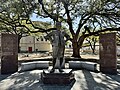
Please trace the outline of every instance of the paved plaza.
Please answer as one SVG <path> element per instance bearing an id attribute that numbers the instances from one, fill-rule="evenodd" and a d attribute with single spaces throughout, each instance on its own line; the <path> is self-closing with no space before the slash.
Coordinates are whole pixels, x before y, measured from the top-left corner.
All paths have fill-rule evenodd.
<path id="1" fill-rule="evenodd" d="M 13 73 L 15 74 L 7 75 L 0 75 L 0 90 L 120 90 L 120 73 L 118 69 L 118 75 L 113 75 L 98 73 L 92 72 L 85 70 L 76 70 L 72 72 L 75 73 L 75 82 L 74 80 L 71 84 L 67 85 L 49 85 L 43 84 L 40 77 L 42 70 L 30 70 L 32 71 L 19 72 Z"/>
<path id="2" fill-rule="evenodd" d="M 13 74 L 4 75 L 0 75 L 0 90 L 120 90 L 120 71 L 118 68 L 118 74 L 116 75 L 112 75 L 100 73 L 88 71 L 86 70 L 74 70 L 73 72 L 75 75 L 75 82 L 74 80 L 71 84 L 67 85 L 47 85 L 42 83 L 41 78 L 41 72 L 44 70 L 33 70 L 21 72 L 17 72 Z M 33 56 L 32 55 L 28 57 L 22 57 L 24 58 L 20 57 L 22 58 L 19 57 L 19 61 L 21 58 L 21 60 L 23 59 L 28 60 L 32 58 L 32 59 L 35 58 L 34 59 L 38 58 L 39 55 L 38 55 L 35 57 L 32 57 L 35 56 L 35 53 Z M 86 57 L 98 59 L 100 57 L 96 56 L 82 55 L 83 58 L 88 58 Z"/>

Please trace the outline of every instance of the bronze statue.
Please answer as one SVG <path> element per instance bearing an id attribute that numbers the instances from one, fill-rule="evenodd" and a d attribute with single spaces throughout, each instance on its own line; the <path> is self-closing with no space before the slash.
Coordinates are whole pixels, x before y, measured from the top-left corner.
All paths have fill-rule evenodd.
<path id="1" fill-rule="evenodd" d="M 50 72 L 51 73 L 53 73 L 55 70 L 56 59 L 58 58 L 59 61 L 60 59 L 60 65 L 58 69 L 59 69 L 59 72 L 63 72 L 62 67 L 63 60 L 64 56 L 65 44 L 66 41 L 70 39 L 69 35 L 65 32 L 60 30 L 61 26 L 61 23 L 59 22 L 57 22 L 56 25 L 57 30 L 54 30 L 48 34 L 47 35 L 46 37 L 45 35 L 45 39 L 51 40 L 50 41 L 52 45 L 53 54 L 53 58 L 52 63 L 53 63 L 53 67 Z M 66 40 L 64 40 L 64 37 L 66 37 Z"/>

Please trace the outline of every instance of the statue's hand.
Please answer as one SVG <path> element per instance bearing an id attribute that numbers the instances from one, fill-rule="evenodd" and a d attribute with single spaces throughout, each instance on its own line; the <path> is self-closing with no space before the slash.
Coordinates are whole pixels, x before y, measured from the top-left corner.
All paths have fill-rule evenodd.
<path id="1" fill-rule="evenodd" d="M 68 40 L 65 40 L 66 43 Z"/>
<path id="2" fill-rule="evenodd" d="M 43 37 L 47 40 L 50 39 L 46 36 Z"/>
<path id="3" fill-rule="evenodd" d="M 45 39 L 50 41 L 52 44 L 53 41 L 51 37 L 45 36 L 44 37 Z"/>

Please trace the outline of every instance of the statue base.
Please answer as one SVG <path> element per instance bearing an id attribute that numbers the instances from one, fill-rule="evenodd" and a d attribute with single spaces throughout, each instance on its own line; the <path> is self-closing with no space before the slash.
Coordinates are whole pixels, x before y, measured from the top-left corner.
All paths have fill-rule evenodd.
<path id="1" fill-rule="evenodd" d="M 50 71 L 48 70 L 43 70 L 43 72 L 41 74 L 41 79 L 44 84 L 53 84 L 64 85 L 69 84 L 73 81 L 75 80 L 74 75 L 72 72 L 72 69 L 63 69 L 64 72 L 60 73 L 62 72 L 59 72 L 56 68 L 54 73 L 50 73 Z"/>

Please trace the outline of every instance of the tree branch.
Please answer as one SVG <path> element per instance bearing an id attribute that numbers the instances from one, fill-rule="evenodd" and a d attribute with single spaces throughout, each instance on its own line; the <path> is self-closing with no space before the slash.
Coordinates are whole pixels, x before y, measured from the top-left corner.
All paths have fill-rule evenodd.
<path id="1" fill-rule="evenodd" d="M 87 34 L 83 35 L 85 36 L 85 38 L 89 36 L 96 35 L 97 34 L 98 35 L 103 32 L 110 31 L 120 31 L 120 27 L 116 28 L 106 28 L 102 30 L 99 30 L 95 32 L 91 32 L 91 34 Z"/>
<path id="2" fill-rule="evenodd" d="M 57 17 L 53 16 L 49 13 L 47 11 L 44 6 L 43 1 L 44 0 L 38 0 L 38 1 L 42 6 L 43 11 L 52 19 L 55 21 L 59 21 L 57 19 Z"/>
<path id="3" fill-rule="evenodd" d="M 70 13 L 68 9 L 68 4 L 67 6 L 66 2 L 63 2 L 64 6 L 67 16 L 67 22 L 69 26 L 69 29 L 72 35 L 72 36 L 76 36 L 75 35 L 72 24 L 72 20 L 69 13 Z"/>
<path id="4" fill-rule="evenodd" d="M 44 28 L 37 27 L 33 24 L 31 20 L 27 19 L 26 22 L 26 24 L 30 24 L 36 29 L 40 29 L 37 31 L 29 31 L 32 33 L 42 32 L 45 33 L 43 32 L 48 32 L 52 30 L 56 30 L 56 28 L 42 29 Z"/>

